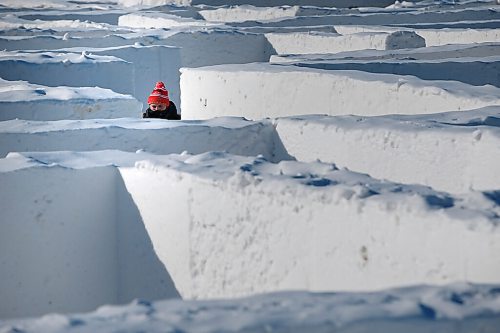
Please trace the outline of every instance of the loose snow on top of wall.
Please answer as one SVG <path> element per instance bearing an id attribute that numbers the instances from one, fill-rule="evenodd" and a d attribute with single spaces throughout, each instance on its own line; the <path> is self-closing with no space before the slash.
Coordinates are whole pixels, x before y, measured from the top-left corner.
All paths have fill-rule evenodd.
<path id="1" fill-rule="evenodd" d="M 73 53 L 40 52 L 24 52 L 18 51 L 14 52 L 8 51 L 0 51 L 0 61 L 16 61 L 36 64 L 57 63 L 73 64 L 86 63 L 111 62 L 124 61 L 116 57 L 110 56 L 93 55 L 83 52 L 79 54 Z"/>
<path id="2" fill-rule="evenodd" d="M 374 117 L 342 116 L 335 117 L 317 116 L 285 117 L 276 120 L 276 127 L 281 140 L 288 153 L 302 161 L 315 161 L 334 162 L 338 165 L 355 171 L 368 173 L 373 177 L 406 183 L 417 183 L 427 185 L 439 190 L 464 193 L 471 190 L 495 190 L 500 188 L 500 179 L 497 175 L 500 165 L 500 107 L 490 107 L 482 109 L 469 111 L 451 112 L 440 114 L 399 116 L 395 115 Z"/>
<path id="3" fill-rule="evenodd" d="M 296 16 L 300 8 L 299 6 L 264 7 L 257 7 L 249 5 L 240 5 L 242 6 L 237 6 L 225 8 L 221 8 L 206 10 L 200 10 L 199 13 L 205 20 L 215 22 L 240 22 L 252 20 L 257 21 L 273 20 L 288 17 L 292 17 Z"/>
<path id="4" fill-rule="evenodd" d="M 246 64 L 242 65 L 223 65 L 191 69 L 187 68 L 181 69 L 181 98 L 184 119 L 205 119 L 222 115 L 233 115 L 256 119 L 289 115 L 314 114 L 340 115 L 345 114 L 365 115 L 402 114 L 416 114 L 475 109 L 484 106 L 500 104 L 500 89 L 492 86 L 476 87 L 458 82 L 446 81 L 425 81 L 412 76 L 403 76 L 387 74 L 376 74 L 353 71 L 333 71 L 264 64 Z"/>
<path id="5" fill-rule="evenodd" d="M 137 116 L 141 110 L 141 104 L 131 96 L 119 94 L 107 89 L 96 87 L 71 87 L 63 86 L 53 87 L 31 84 L 25 81 L 8 81 L 0 79 L 0 120 L 8 120 L 16 118 L 30 120 L 84 119 L 89 118 L 113 118 Z"/>
<path id="6" fill-rule="evenodd" d="M 426 332 L 437 326 L 442 333 L 494 332 L 498 325 L 498 318 L 500 314 L 498 287 L 487 285 L 456 284 L 441 288 L 422 286 L 367 293 L 327 293 L 283 292 L 231 300 L 189 301 L 178 301 L 174 300 L 150 302 L 142 300 L 135 301 L 126 306 L 103 306 L 93 313 L 65 315 L 48 315 L 41 318 L 0 322 L 0 331 L 22 331 L 28 333 L 48 333 L 79 329 L 90 332 L 103 333 L 113 330 L 120 331 L 146 331 L 150 332 L 176 330 L 201 333 L 237 332 L 260 333 L 268 329 L 281 332 L 299 331 L 312 333 L 329 332 L 347 333 L 353 331 L 370 332 L 398 333 L 410 326 L 417 332 Z"/>
<path id="7" fill-rule="evenodd" d="M 0 29 L 4 30 L 24 28 L 25 29 L 52 29 L 58 31 L 84 30 L 88 29 L 99 30 L 115 30 L 119 27 L 114 27 L 110 24 L 91 22 L 87 20 L 83 21 L 77 20 L 48 20 L 44 21 L 39 19 L 35 20 L 29 20 L 23 19 L 11 14 L 1 15 L 0 25 Z"/>

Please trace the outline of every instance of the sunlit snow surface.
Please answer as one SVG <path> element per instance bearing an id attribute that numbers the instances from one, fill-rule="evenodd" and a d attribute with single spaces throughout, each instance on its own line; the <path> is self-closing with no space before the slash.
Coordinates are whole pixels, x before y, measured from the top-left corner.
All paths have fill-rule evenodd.
<path id="1" fill-rule="evenodd" d="M 498 332 L 500 325 L 500 277 L 499 252 L 500 84 L 499 80 L 500 10 L 499 1 L 283 0 L 82 0 L 3 0 L 0 7 L 0 253 L 0 333 L 29 332 L 381 332 Z M 141 118 L 145 100 L 157 80 L 164 80 L 184 120 L 175 122 Z"/>

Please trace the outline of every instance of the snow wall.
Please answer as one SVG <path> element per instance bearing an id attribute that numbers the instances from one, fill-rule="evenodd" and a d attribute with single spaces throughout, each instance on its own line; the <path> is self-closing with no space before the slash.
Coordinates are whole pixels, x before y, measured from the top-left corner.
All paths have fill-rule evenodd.
<path id="1" fill-rule="evenodd" d="M 357 172 L 368 173 L 375 178 L 386 179 L 407 184 L 417 183 L 430 186 L 435 189 L 455 193 L 465 193 L 471 190 L 500 190 L 500 179 L 496 173 L 500 168 L 500 107 L 489 107 L 481 110 L 455 112 L 427 116 L 424 120 L 422 116 L 395 116 L 373 117 L 345 116 L 341 117 L 313 116 L 286 117 L 277 119 L 275 123 L 279 138 L 289 154 L 301 161 L 317 161 L 330 162 Z M 413 170 L 425 170 L 425 172 L 417 172 Z"/>
<path id="2" fill-rule="evenodd" d="M 387 74 L 363 73 L 345 70 L 332 71 L 291 66 L 264 64 L 245 64 L 212 66 L 201 68 L 181 68 L 181 103 L 183 107 L 183 119 L 204 119 L 224 115 L 237 115 L 252 119 L 271 118 L 290 115 L 317 114 L 337 115 L 342 114 L 367 115 L 402 114 L 426 114 L 449 111 L 468 110 L 490 105 L 500 105 L 500 89 L 492 86 L 475 87 L 458 82 L 422 80 L 412 76 L 398 76 Z M 354 96 L 364 96 L 359 99 Z"/>
<path id="3" fill-rule="evenodd" d="M 142 112 L 142 104 L 131 96 L 116 93 L 110 90 L 96 87 L 51 87 L 31 84 L 25 81 L 8 81 L 0 79 L 0 121 L 16 119 L 35 120 L 85 119 L 92 118 L 98 118 L 103 119 L 108 118 L 137 117 Z"/>
<path id="4" fill-rule="evenodd" d="M 0 187 L 10 191 L 0 191 L 1 214 L 0 235 L 0 292 L 1 296 L 0 317 L 34 316 L 52 312 L 78 312 L 92 310 L 101 305 L 128 302 L 135 298 L 159 299 L 179 296 L 166 269 L 156 256 L 136 206 L 125 189 L 116 169 L 108 167 L 77 170 L 60 167 L 51 168 L 39 167 L 0 173 Z"/>
<path id="5" fill-rule="evenodd" d="M 287 159 L 287 155 L 278 138 L 273 125 L 269 122 L 253 122 L 238 118 L 222 118 L 206 121 L 186 121 L 166 122 L 161 119 L 150 119 L 146 120 L 129 118 L 104 120 L 104 119 L 76 121 L 63 120 L 53 122 L 13 120 L 0 122 L 0 156 L 4 157 L 10 152 L 35 151 L 62 151 L 67 150 L 86 151 L 112 149 L 133 152 L 146 149 L 151 153 L 159 154 L 180 153 L 184 151 L 195 153 L 201 153 L 207 151 L 223 151 L 246 156 L 254 156 L 261 155 L 272 161 Z"/>
<path id="6" fill-rule="evenodd" d="M 338 169 L 333 164 L 284 161 L 273 165 L 261 157 L 246 157 L 217 152 L 199 154 L 161 155 L 112 151 L 73 152 L 12 154 L 0 161 L 0 186 L 11 190 L 1 192 L 0 257 L 0 291 L 5 297 L 0 307 L 2 317 L 33 315 L 51 311 L 83 311 L 100 304 L 122 302 L 134 297 L 174 297 L 176 289 L 183 298 L 233 297 L 271 291 L 300 289 L 313 291 L 352 290 L 376 290 L 390 287 L 424 284 L 446 284 L 458 281 L 481 283 L 498 283 L 500 279 L 500 233 L 497 210 L 498 193 L 471 192 L 465 195 L 452 195 L 425 187 L 380 181 L 366 175 Z"/>
<path id="7" fill-rule="evenodd" d="M 52 86 L 96 87 L 108 88 L 118 93 L 127 94 L 134 94 L 134 66 L 130 63 L 115 57 L 91 56 L 80 54 L 80 55 L 69 53 L 64 54 L 51 52 L 31 53 L 24 53 L 20 52 L 16 55 L 13 51 L 10 56 L 0 58 L 0 77 L 6 80 L 23 80 L 31 83 Z M 39 63 L 44 59 L 51 59 L 51 62 Z"/>
<path id="8" fill-rule="evenodd" d="M 405 31 L 397 31 L 392 33 L 380 32 L 365 33 L 342 35 L 331 33 L 307 32 L 283 33 L 270 33 L 264 34 L 278 54 L 299 54 L 334 53 L 349 51 L 370 49 L 383 50 L 388 50 L 426 47 L 425 39 L 413 32 Z"/>

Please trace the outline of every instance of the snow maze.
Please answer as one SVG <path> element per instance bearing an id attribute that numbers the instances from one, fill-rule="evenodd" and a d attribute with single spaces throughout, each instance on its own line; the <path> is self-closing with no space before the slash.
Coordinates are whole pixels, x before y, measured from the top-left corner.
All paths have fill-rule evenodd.
<path id="1" fill-rule="evenodd" d="M 295 1 L 270 7 L 224 5 L 208 1 L 203 6 L 160 6 L 136 12 L 133 1 L 120 1 L 102 10 L 84 2 L 68 9 L 0 11 L 0 248 L 0 318 L 39 316 L 47 313 L 91 311 L 103 304 L 123 304 L 138 298 L 154 300 L 169 298 L 197 299 L 230 298 L 284 290 L 331 291 L 376 291 L 387 288 L 426 284 L 441 286 L 456 282 L 500 285 L 500 156 L 499 5 L 469 9 L 463 6 L 409 13 L 381 0 L 376 9 L 330 8 L 320 0 L 314 7 Z M 157 80 L 164 81 L 184 120 L 140 119 L 145 101 Z"/>

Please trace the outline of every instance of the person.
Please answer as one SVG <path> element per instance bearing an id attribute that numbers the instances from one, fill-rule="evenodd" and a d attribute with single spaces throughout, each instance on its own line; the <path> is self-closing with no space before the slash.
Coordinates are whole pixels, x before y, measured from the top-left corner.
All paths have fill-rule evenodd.
<path id="1" fill-rule="evenodd" d="M 158 118 L 172 120 L 180 120 L 181 118 L 180 114 L 177 113 L 177 109 L 174 103 L 171 101 L 169 99 L 168 93 L 163 82 L 160 81 L 156 83 L 155 87 L 152 92 L 148 98 L 147 102 L 149 106 L 143 114 L 143 118 Z"/>

